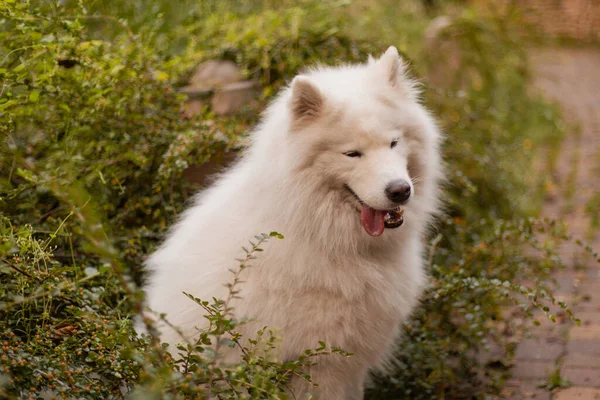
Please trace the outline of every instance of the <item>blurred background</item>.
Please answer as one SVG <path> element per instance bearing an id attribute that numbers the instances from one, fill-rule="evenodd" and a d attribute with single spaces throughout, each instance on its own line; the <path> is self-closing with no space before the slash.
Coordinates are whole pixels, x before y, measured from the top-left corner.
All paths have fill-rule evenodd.
<path id="1" fill-rule="evenodd" d="M 168 356 L 155 335 L 136 337 L 130 319 L 142 311 L 143 262 L 192 195 L 245 148 L 247 135 L 270 100 L 297 73 L 309 65 L 361 62 L 393 45 L 400 50 L 423 89 L 423 102 L 432 110 L 448 139 L 443 147 L 449 181 L 444 193 L 445 212 L 430 235 L 426 258 L 430 281 L 420 306 L 404 327 L 390 371 L 373 375 L 369 399 L 566 399 L 600 395 L 600 308 L 597 257 L 600 198 L 600 3 L 595 0 L 318 0 L 178 0 L 0 0 L 0 397 L 5 398 L 275 398 L 286 399 L 285 380 L 291 371 L 301 373 L 302 364 L 282 363 L 253 350 L 230 373 L 217 367 L 207 345 L 237 323 L 220 314 L 213 330 L 182 350 L 180 362 Z M 285 235 L 286 227 L 273 227 Z"/>

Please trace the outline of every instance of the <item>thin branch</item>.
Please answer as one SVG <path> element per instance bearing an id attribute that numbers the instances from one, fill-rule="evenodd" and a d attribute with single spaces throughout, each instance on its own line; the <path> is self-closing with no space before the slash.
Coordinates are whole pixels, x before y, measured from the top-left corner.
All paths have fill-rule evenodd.
<path id="1" fill-rule="evenodd" d="M 440 233 L 434 239 L 431 244 L 429 253 L 428 266 L 430 269 L 432 266 L 433 262 L 433 258 L 437 246 L 443 237 Z"/>
<path id="2" fill-rule="evenodd" d="M 30 278 L 39 280 L 38 278 L 33 276 L 15 265 L 11 263 L 7 260 L 5 260 L 5 261 L 9 267 L 22 274 Z"/>
<path id="3" fill-rule="evenodd" d="M 36 220 L 36 224 L 38 224 L 46 220 L 48 217 L 57 212 L 63 208 L 62 206 L 56 206 L 53 208 L 45 213 Z M 58 205 L 58 202 L 55 204 Z"/>
<path id="4" fill-rule="evenodd" d="M 7 80 L 5 79 L 2 86 L 0 93 L 0 97 L 2 96 L 6 87 L 6 84 Z"/>
<path id="5" fill-rule="evenodd" d="M 74 282 L 70 282 L 60 287 L 57 287 L 47 291 L 40 293 L 12 302 L 13 303 L 0 304 L 0 311 L 6 310 L 14 306 L 39 298 L 47 296 L 52 296 L 54 292 L 59 292 L 66 289 L 97 277 L 101 274 L 93 274 Z"/>

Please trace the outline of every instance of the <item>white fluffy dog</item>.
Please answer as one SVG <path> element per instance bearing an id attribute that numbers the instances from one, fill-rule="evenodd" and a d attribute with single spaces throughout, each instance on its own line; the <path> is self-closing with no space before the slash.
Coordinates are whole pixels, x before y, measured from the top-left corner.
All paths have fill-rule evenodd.
<path id="1" fill-rule="evenodd" d="M 250 338 L 265 324 L 281 334 L 280 360 L 292 359 L 322 341 L 355 354 L 349 358 L 334 355 L 321 357 L 310 372 L 319 387 L 312 392 L 319 399 L 361 399 L 368 369 L 380 367 L 391 353 L 401 323 L 416 305 L 424 280 L 422 253 L 425 232 L 438 206 L 438 186 L 442 176 L 439 148 L 441 137 L 435 122 L 418 100 L 414 84 L 405 75 L 405 67 L 395 47 L 390 47 L 381 58 L 364 64 L 335 67 L 319 67 L 296 77 L 268 108 L 261 124 L 257 127 L 245 155 L 210 188 L 202 192 L 173 229 L 160 249 L 149 258 L 148 266 L 152 274 L 146 291 L 149 308 L 162 313 L 190 339 L 206 324 L 203 310 L 181 293 L 186 292 L 205 300 L 226 297 L 232 277 L 230 270 L 237 267 L 236 259 L 244 255 L 240 247 L 259 233 L 275 230 L 284 234 L 286 239 L 268 242 L 263 252 L 242 275 L 241 299 L 234 302 L 236 316 L 253 319 L 239 330 Z M 174 345 L 183 339 L 168 326 L 160 326 L 163 340 Z M 311 391 L 305 382 L 293 381 L 297 395 Z"/>

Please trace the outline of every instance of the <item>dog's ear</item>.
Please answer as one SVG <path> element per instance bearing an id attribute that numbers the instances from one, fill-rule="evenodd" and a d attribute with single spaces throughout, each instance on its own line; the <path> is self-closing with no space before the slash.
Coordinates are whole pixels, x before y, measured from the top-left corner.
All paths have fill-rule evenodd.
<path id="1" fill-rule="evenodd" d="M 397 87 L 404 76 L 406 72 L 406 67 L 396 47 L 390 46 L 377 62 L 374 64 L 378 67 L 379 71 L 383 73 L 392 87 Z"/>
<path id="2" fill-rule="evenodd" d="M 294 121 L 306 121 L 318 118 L 322 113 L 324 104 L 324 100 L 318 88 L 314 85 L 305 77 L 301 76 L 296 76 L 292 82 L 292 92 L 290 105 Z"/>
<path id="3" fill-rule="evenodd" d="M 376 69 L 377 79 L 386 79 L 389 85 L 396 90 L 411 99 L 418 99 L 419 95 L 418 85 L 414 81 L 407 77 L 407 66 L 395 46 L 390 46 L 384 54 L 373 64 L 369 64 L 369 67 Z"/>

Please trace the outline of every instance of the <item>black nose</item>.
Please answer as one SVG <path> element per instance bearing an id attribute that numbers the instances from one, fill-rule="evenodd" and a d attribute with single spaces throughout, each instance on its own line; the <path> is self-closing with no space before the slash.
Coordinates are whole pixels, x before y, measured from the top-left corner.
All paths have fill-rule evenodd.
<path id="1" fill-rule="evenodd" d="M 386 196 L 392 201 L 396 203 L 405 203 L 409 198 L 411 194 L 411 188 L 409 183 L 403 179 L 399 179 L 392 182 L 386 187 L 385 192 Z"/>

